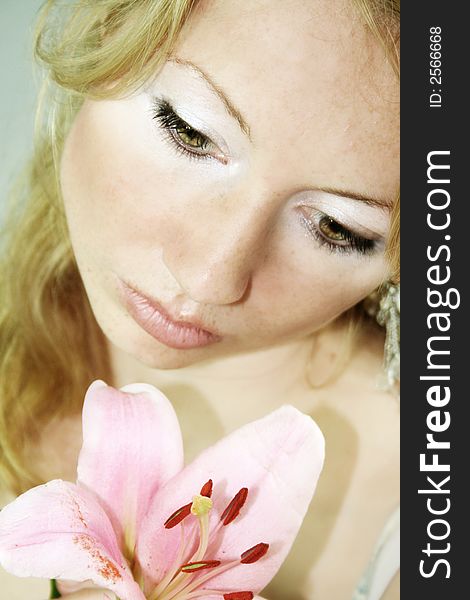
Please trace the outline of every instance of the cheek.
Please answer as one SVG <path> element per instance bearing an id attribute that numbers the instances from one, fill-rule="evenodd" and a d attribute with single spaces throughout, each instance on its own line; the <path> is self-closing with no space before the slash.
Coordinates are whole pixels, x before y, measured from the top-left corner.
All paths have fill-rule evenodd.
<path id="1" fill-rule="evenodd" d="M 304 237 L 290 252 L 276 255 L 276 251 L 269 253 L 269 259 L 254 277 L 250 301 L 257 316 L 257 322 L 268 335 L 283 337 L 306 335 L 317 330 L 359 302 L 379 286 L 386 276 L 388 269 L 385 260 L 381 257 L 360 257 L 332 254 L 317 246 L 314 241 Z M 292 235 L 277 248 L 292 246 Z"/>
<path id="2" fill-rule="evenodd" d="M 61 181 L 66 213 L 73 245 L 78 255 L 94 253 L 97 249 L 102 249 L 98 256 L 104 259 L 120 256 L 129 259 L 133 253 L 153 251 L 157 241 L 165 243 L 164 237 L 171 235 L 167 225 L 174 199 L 185 195 L 184 183 L 170 168 L 160 167 L 152 144 L 151 133 L 139 117 L 132 117 L 133 111 L 125 102 L 96 102 L 87 102 L 78 115 L 67 138 L 61 165 Z"/>

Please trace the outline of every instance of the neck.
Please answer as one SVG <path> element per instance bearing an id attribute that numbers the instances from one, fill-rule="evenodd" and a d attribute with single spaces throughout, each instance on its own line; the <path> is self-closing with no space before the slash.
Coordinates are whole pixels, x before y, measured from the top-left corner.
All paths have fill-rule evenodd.
<path id="1" fill-rule="evenodd" d="M 160 370 L 147 367 L 115 347 L 110 348 L 111 363 L 114 375 L 113 385 L 117 387 L 136 381 L 153 384 L 169 398 L 177 414 L 183 433 L 186 458 L 191 459 L 203 449 L 228 433 L 250 421 L 260 418 L 284 404 L 295 403 L 292 392 L 305 385 L 305 374 L 313 340 L 306 340 L 301 343 L 289 344 L 266 350 L 243 354 L 172 370 Z"/>
<path id="2" fill-rule="evenodd" d="M 314 335 L 270 348 L 202 362 L 177 369 L 154 369 L 141 363 L 115 346 L 110 344 L 111 365 L 114 378 L 111 383 L 117 388 L 136 381 L 152 384 L 168 396 L 178 412 L 184 404 L 185 409 L 205 406 L 225 423 L 237 421 L 236 414 L 240 415 L 240 422 L 244 420 L 241 415 L 245 415 L 246 420 L 265 414 L 286 403 L 292 403 L 304 390 L 311 390 L 312 372 L 314 381 L 320 382 L 328 377 L 334 370 L 344 344 L 344 327 L 333 324 Z"/>

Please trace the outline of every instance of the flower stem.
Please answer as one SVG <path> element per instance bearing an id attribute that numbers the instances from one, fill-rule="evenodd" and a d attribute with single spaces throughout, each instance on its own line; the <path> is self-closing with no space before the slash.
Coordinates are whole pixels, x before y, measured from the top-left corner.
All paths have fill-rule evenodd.
<path id="1" fill-rule="evenodd" d="M 62 597 L 57 587 L 57 584 L 55 579 L 51 579 L 50 584 L 50 599 L 53 599 Z"/>

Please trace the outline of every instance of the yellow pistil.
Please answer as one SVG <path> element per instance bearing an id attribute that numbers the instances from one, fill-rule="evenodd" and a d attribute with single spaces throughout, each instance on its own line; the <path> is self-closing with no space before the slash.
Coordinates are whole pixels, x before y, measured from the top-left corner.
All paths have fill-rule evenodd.
<path id="1" fill-rule="evenodd" d="M 193 502 L 191 508 L 191 513 L 197 517 L 202 517 L 208 514 L 212 508 L 213 504 L 212 500 L 208 497 L 199 495 L 195 495 L 193 498 Z"/>

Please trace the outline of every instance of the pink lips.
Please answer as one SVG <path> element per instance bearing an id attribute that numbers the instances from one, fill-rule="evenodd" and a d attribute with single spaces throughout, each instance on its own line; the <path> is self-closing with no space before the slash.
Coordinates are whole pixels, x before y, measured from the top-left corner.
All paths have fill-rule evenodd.
<path id="1" fill-rule="evenodd" d="M 188 349 L 202 347 L 222 340 L 221 336 L 200 327 L 195 322 L 177 321 L 173 320 L 164 308 L 154 299 L 149 298 L 123 282 L 121 290 L 126 307 L 133 318 L 144 330 L 160 342 L 175 349 Z"/>

